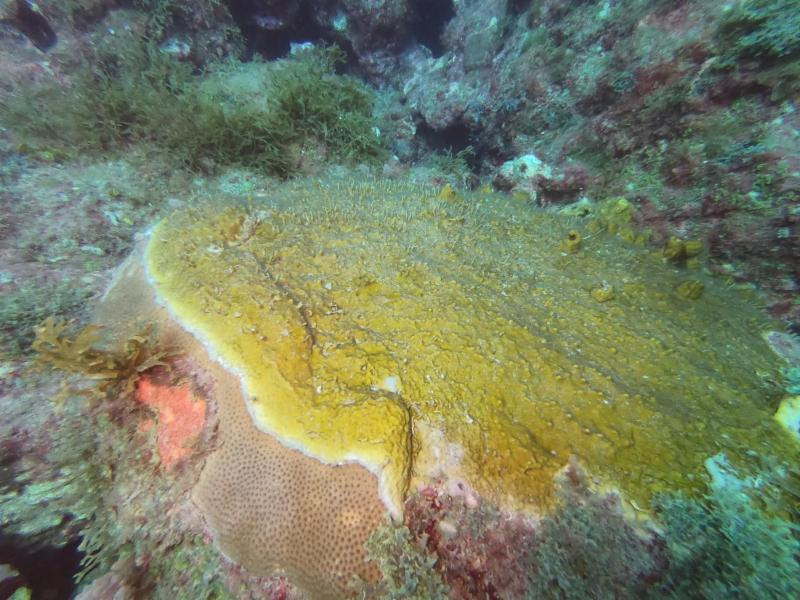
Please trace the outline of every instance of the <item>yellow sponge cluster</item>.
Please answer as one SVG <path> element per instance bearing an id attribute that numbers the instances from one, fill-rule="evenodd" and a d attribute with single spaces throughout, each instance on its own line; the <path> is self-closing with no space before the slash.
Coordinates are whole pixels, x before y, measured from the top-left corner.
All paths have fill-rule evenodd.
<path id="1" fill-rule="evenodd" d="M 266 201 L 202 206 L 170 216 L 155 228 L 145 254 L 148 274 L 163 302 L 243 384 L 253 422 L 285 444 L 327 463 L 359 462 L 377 475 L 384 502 L 397 513 L 409 486 L 441 474 L 464 480 L 480 493 L 507 507 L 545 507 L 552 499 L 552 476 L 574 454 L 592 471 L 643 504 L 658 490 L 699 488 L 704 459 L 721 451 L 743 458 L 748 449 L 795 457 L 797 450 L 769 412 L 777 366 L 759 331 L 766 326 L 756 309 L 757 301 L 702 277 L 703 298 L 691 301 L 674 292 L 686 276 L 682 268 L 608 233 L 588 234 L 584 223 L 573 217 L 532 211 L 502 196 L 489 194 L 442 199 L 432 190 L 397 183 L 299 182 L 281 189 Z M 574 232 L 581 236 L 580 248 L 566 253 L 562 241 Z M 597 302 L 591 292 L 602 287 L 615 290 L 609 301 Z"/>

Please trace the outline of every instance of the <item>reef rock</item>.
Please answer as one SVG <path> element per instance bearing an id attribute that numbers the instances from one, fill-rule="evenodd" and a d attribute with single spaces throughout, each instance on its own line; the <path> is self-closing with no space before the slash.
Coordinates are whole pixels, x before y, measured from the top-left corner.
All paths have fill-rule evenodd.
<path id="1" fill-rule="evenodd" d="M 201 359 L 215 380 L 212 398 L 219 416 L 218 442 L 192 495 L 222 552 L 256 574 L 284 573 L 313 597 L 345 596 L 353 575 L 374 583 L 377 567 L 364 561 L 363 543 L 387 513 L 401 514 L 408 494 L 444 477 L 509 510 L 542 511 L 554 502 L 553 476 L 575 455 L 602 481 L 642 507 L 663 489 L 701 490 L 704 459 L 722 449 L 735 462 L 749 447 L 782 456 L 796 456 L 795 443 L 773 418 L 766 399 L 779 393 L 762 374 L 777 371 L 776 359 L 759 333 L 764 327 L 754 301 L 697 272 L 706 290 L 700 300 L 686 300 L 674 291 L 685 274 L 662 257 L 568 216 L 531 211 L 517 201 L 499 194 L 445 195 L 409 184 L 341 181 L 302 181 L 286 185 L 259 202 L 211 203 L 177 211 L 154 228 L 142 252 L 134 257 L 105 303 L 117 318 L 133 311 L 158 321 L 166 341 Z M 592 295 L 597 286 L 613 286 L 614 296 L 600 303 Z M 574 253 L 562 250 L 567 235 L 581 235 L 583 241 Z"/>

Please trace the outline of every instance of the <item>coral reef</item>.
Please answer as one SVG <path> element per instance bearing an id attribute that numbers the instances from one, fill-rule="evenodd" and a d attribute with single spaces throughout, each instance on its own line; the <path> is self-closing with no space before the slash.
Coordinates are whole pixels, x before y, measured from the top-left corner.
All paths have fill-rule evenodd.
<path id="1" fill-rule="evenodd" d="M 592 471 L 619 484 L 625 494 L 645 506 L 653 492 L 666 487 L 695 490 L 700 481 L 689 475 L 702 467 L 702 459 L 726 440 L 788 456 L 797 450 L 770 417 L 771 403 L 779 392 L 757 374 L 775 372 L 774 358 L 760 337 L 754 309 L 704 277 L 702 300 L 687 306 L 674 291 L 683 281 L 682 273 L 655 256 L 614 237 L 595 234 L 577 255 L 561 253 L 560 242 L 576 224 L 571 218 L 533 213 L 503 196 L 442 198 L 433 191 L 397 184 L 332 182 L 315 184 L 300 182 L 271 194 L 269 204 L 250 207 L 211 205 L 177 213 L 156 226 L 147 248 L 147 270 L 157 292 L 182 325 L 200 337 L 214 356 L 242 377 L 249 411 L 258 427 L 285 443 L 325 462 L 357 461 L 379 476 L 383 500 L 397 513 L 411 482 L 424 482 L 440 469 L 467 480 L 482 495 L 502 505 L 546 506 L 551 499 L 551 478 L 572 453 L 582 457 Z M 614 297 L 586 293 L 604 283 L 615 288 Z"/>
<path id="2" fill-rule="evenodd" d="M 355 464 L 325 465 L 283 445 L 256 427 L 245 403 L 239 379 L 212 359 L 197 340 L 176 324 L 171 316 L 153 303 L 153 289 L 142 272 L 142 257 L 140 252 L 132 257 L 105 298 L 98 312 L 98 318 L 118 330 L 124 324 L 146 318 L 158 321 L 160 335 L 181 350 L 193 363 L 192 376 L 208 382 L 203 393 L 214 413 L 215 446 L 204 458 L 202 469 L 191 490 L 192 503 L 200 510 L 211 535 L 222 552 L 254 576 L 285 574 L 291 582 L 312 598 L 338 598 L 355 589 L 359 580 L 375 584 L 379 575 L 376 566 L 365 563 L 363 544 L 384 516 L 385 508 L 378 498 L 376 481 L 369 472 Z M 239 229 L 226 227 L 225 234 L 235 233 Z"/>
<path id="3" fill-rule="evenodd" d="M 617 482 L 627 496 L 601 495 L 597 505 L 624 530 L 621 510 L 646 506 L 653 493 L 664 489 L 651 476 L 688 491 L 702 490 L 702 460 L 721 443 L 738 463 L 751 461 L 741 447 L 756 447 L 791 456 L 794 451 L 770 416 L 770 406 L 747 400 L 771 389 L 755 372 L 738 366 L 739 359 L 765 372 L 776 371 L 766 345 L 758 347 L 758 316 L 743 299 L 705 278 L 706 294 L 692 306 L 673 304 L 671 287 L 681 281 L 682 271 L 654 254 L 600 230 L 589 235 L 577 217 L 533 212 L 511 198 L 483 191 L 440 196 L 437 190 L 401 185 L 332 180 L 324 182 L 300 181 L 269 192 L 269 203 L 226 202 L 180 210 L 161 224 L 149 239 L 146 263 L 153 281 L 142 280 L 143 258 L 136 254 L 116 277 L 95 318 L 117 341 L 131 338 L 142 318 L 157 321 L 161 347 L 180 348 L 198 367 L 165 372 L 166 379 L 139 378 L 139 395 L 156 388 L 172 399 L 184 396 L 183 379 L 213 408 L 216 442 L 173 463 L 159 445 L 159 428 L 141 426 L 152 418 L 146 413 L 124 419 L 141 450 L 130 454 L 131 476 L 143 471 L 134 465 L 146 455 L 160 485 L 174 472 L 185 495 L 189 490 L 218 547 L 254 575 L 282 573 L 311 596 L 338 597 L 353 590 L 352 575 L 359 575 L 371 590 L 378 584 L 377 565 L 366 565 L 361 544 L 377 529 L 385 513 L 375 478 L 357 464 L 330 466 L 284 446 L 256 426 L 265 414 L 246 387 L 244 397 L 235 376 L 221 367 L 243 369 L 234 352 L 217 342 L 200 315 L 189 327 L 211 352 L 211 357 L 184 329 L 193 300 L 200 300 L 228 335 L 253 336 L 261 345 L 255 347 L 262 370 L 278 359 L 273 375 L 298 386 L 280 388 L 277 393 L 298 394 L 311 389 L 317 404 L 311 413 L 326 415 L 344 397 L 343 413 L 400 397 L 412 407 L 413 438 L 404 424 L 381 435 L 403 440 L 413 450 L 408 463 L 383 467 L 411 475 L 382 497 L 402 504 L 407 486 L 424 488 L 440 474 L 467 480 L 480 492 L 482 507 L 560 506 L 549 482 L 571 453 L 579 454 L 603 480 Z M 529 355 L 550 395 L 568 393 L 570 415 L 559 416 L 547 402 L 537 404 L 537 423 L 543 412 L 550 416 L 554 434 L 531 423 L 492 421 L 476 405 L 452 404 L 434 421 L 415 392 L 437 384 L 402 359 L 422 351 L 392 350 L 391 340 L 400 340 L 404 321 L 424 332 L 425 354 L 442 370 L 448 365 L 438 324 L 445 314 L 458 314 L 464 331 L 487 331 L 487 314 L 497 314 L 500 334 L 491 336 L 494 361 L 486 365 L 473 356 L 469 371 L 485 383 L 467 383 L 470 389 L 487 388 L 485 369 L 502 376 L 523 347 L 533 347 L 561 370 L 550 378 L 543 362 Z M 521 564 L 516 542 L 500 551 L 507 539 L 528 540 L 534 525 L 517 516 L 502 526 L 495 508 L 482 517 L 471 511 L 473 492 L 463 492 L 464 528 L 475 527 L 484 553 L 465 563 L 453 549 L 461 527 L 457 517 L 443 517 L 433 530 L 421 520 L 411 530 L 419 547 L 447 559 L 435 564 L 450 589 L 529 589 L 538 559 Z M 132 535 L 126 524 L 145 508 L 137 502 L 115 523 L 95 507 L 85 519 L 89 554 L 97 574 L 107 573 L 126 553 L 160 544 L 162 534 L 184 547 L 198 530 L 181 519 L 167 522 L 150 536 Z M 669 394 L 645 403 L 627 383 L 627 417 L 649 406 L 647 416 L 629 425 L 614 419 L 613 406 L 604 412 L 584 394 L 604 392 L 603 368 L 623 379 L 632 371 L 668 386 Z M 541 331 L 548 345 L 537 345 L 520 329 L 505 329 L 524 318 L 521 306 L 508 300 L 523 284 L 547 312 L 529 322 L 560 324 L 558 337 Z M 184 297 L 172 289 L 194 289 L 204 268 L 227 270 L 229 257 L 244 281 Z M 437 590 L 436 578 L 412 583 L 390 553 L 381 559 L 389 581 L 381 594 L 400 589 Z M 484 285 L 514 309 L 514 321 L 500 319 L 503 304 L 463 311 L 458 286 L 467 286 L 474 303 Z M 618 321 L 639 331 L 635 358 L 610 329 L 597 347 L 580 327 L 603 328 Z M 411 317 L 391 316 L 392 334 L 375 341 L 362 335 L 380 331 L 382 298 L 408 302 Z M 703 371 L 721 369 L 736 388 L 715 381 L 720 396 L 697 396 L 695 390 L 706 385 L 691 364 Z M 617 462 L 592 457 L 621 427 L 636 441 L 628 460 L 625 446 L 607 443 Z M 469 427 L 477 422 L 494 432 L 494 449 L 474 453 Z M 589 293 L 600 277 L 618 285 L 614 301 L 596 305 Z M 657 346 L 640 341 L 680 336 L 688 364 Z M 441 292 L 448 305 L 430 326 L 413 306 L 435 306 Z M 399 533 L 372 544 L 369 556 L 413 541 Z M 562 522 L 601 522 L 579 502 Z M 702 331 L 707 312 L 729 316 L 730 327 Z M 540 451 L 515 441 L 524 430 L 557 452 Z M 581 250 L 573 255 L 560 247 L 571 230 L 582 234 Z M 551 543 L 532 547 L 530 556 L 560 555 L 556 532 Z M 725 354 L 708 364 L 709 347 L 749 347 L 757 350 Z M 146 500 L 155 491 L 118 477 L 101 487 L 135 486 Z M 147 582 L 173 563 L 156 558 L 143 576 Z M 719 416 L 694 424 L 683 416 L 689 410 L 714 413 Z M 152 286 L 183 324 L 152 304 Z M 452 385 L 465 375 L 458 362 L 440 381 Z M 211 568 L 220 585 L 231 585 L 231 574 L 218 564 Z M 505 390 L 523 380 L 509 372 L 496 380 Z M 324 443 L 326 429 L 305 420 L 302 425 Z M 117 586 L 134 577 L 122 561 L 117 567 Z M 363 269 L 378 252 L 389 270 Z M 452 236 L 468 236 L 470 254 L 459 251 Z M 555 342 L 580 337 L 581 353 Z M 251 308 L 261 315 L 256 332 L 248 320 Z M 660 373 L 676 369 L 687 374 L 678 381 Z M 328 462 L 365 460 L 351 448 L 349 456 Z M 451 321 L 449 343 L 456 344 L 459 329 Z M 286 430 L 271 426 L 267 431 L 286 441 Z M 160 496 L 162 503 L 175 502 L 177 489 Z M 481 315 L 482 327 L 468 325 L 470 314 Z M 507 393 L 482 399 L 503 398 L 507 407 L 514 398 Z M 520 387 L 517 399 L 537 398 Z M 356 344 L 342 331 L 360 331 Z M 631 319 L 633 305 L 647 318 Z M 258 397 L 276 398 L 275 390 L 264 390 Z M 348 429 L 340 425 L 337 435 L 347 441 Z M 508 455 L 524 462 L 512 470 Z M 230 282 L 231 271 L 211 280 Z M 303 380 L 309 363 L 316 378 Z M 672 421 L 680 435 L 663 431 Z M 736 325 L 752 321 L 757 332 Z M 564 299 L 562 289 L 581 292 Z M 343 330 L 351 317 L 359 327 Z M 128 397 L 126 414 L 138 404 Z M 528 266 L 513 258 L 524 252 Z M 183 440 L 169 446 L 187 450 Z M 423 552 L 417 562 L 431 566 Z M 463 358 L 466 346 L 452 350 Z M 335 259 L 336 273 L 325 269 Z M 497 468 L 490 460 L 499 451 Z"/>
<path id="4" fill-rule="evenodd" d="M 795 1 L 621 0 L 429 0 L 63 0 L 4 0 L 0 2 L 0 594 L 26 597 L 267 598 L 705 598 L 798 596 L 800 383 L 799 152 L 800 26 Z"/>
<path id="5" fill-rule="evenodd" d="M 502 187 L 509 185 L 505 164 L 535 154 L 552 173 L 526 179 L 527 192 L 546 203 L 578 200 L 583 194 L 598 200 L 624 194 L 662 242 L 673 235 L 702 239 L 711 256 L 741 279 L 755 279 L 773 291 L 774 311 L 796 320 L 797 305 L 790 299 L 799 287 L 792 257 L 797 254 L 797 173 L 796 112 L 790 100 L 798 84 L 795 14 L 789 3 L 735 2 L 725 11 L 712 11 L 709 3 L 697 0 L 675 4 L 627 0 L 610 4 L 603 2 L 459 3 L 443 37 L 444 55 L 435 58 L 421 57 L 409 64 L 397 86 L 403 90 L 404 112 L 410 112 L 420 139 L 411 142 L 418 155 L 441 144 L 456 152 L 469 144 L 476 154 L 472 164 Z M 493 17 L 500 26 L 490 32 Z M 471 59 L 483 55 L 492 60 Z"/>
<path id="6" fill-rule="evenodd" d="M 315 171 L 343 136 L 355 133 L 357 161 L 379 162 L 385 145 L 404 166 L 441 152 L 471 150 L 470 169 L 505 186 L 501 165 L 518 157 L 536 155 L 551 169 L 551 175 L 532 178 L 524 184 L 545 205 L 625 194 L 634 205 L 637 218 L 652 227 L 659 243 L 674 235 L 702 239 L 718 269 L 771 289 L 773 313 L 792 320 L 799 309 L 792 299 L 799 286 L 792 259 L 797 253 L 797 213 L 796 114 L 792 101 L 800 83 L 792 1 L 740 0 L 721 12 L 705 0 L 672 3 L 625 0 L 610 5 L 600 0 L 564 5 L 554 0 L 534 3 L 387 0 L 379 3 L 357 0 L 316 2 L 202 2 L 195 0 L 141 0 L 131 12 L 99 0 L 73 0 L 64 7 L 44 5 L 42 11 L 57 20 L 60 40 L 46 66 L 27 65 L 57 89 L 83 90 L 111 128 L 113 144 L 125 146 L 131 138 L 118 139 L 119 119 L 145 108 L 148 125 L 137 140 L 168 142 L 168 150 L 202 170 L 232 161 L 285 173 Z M 342 69 L 366 77 L 379 90 L 373 124 L 358 118 L 322 143 L 301 126 L 302 135 L 287 144 L 283 118 L 264 125 L 259 111 L 226 121 L 174 78 L 166 92 L 155 77 L 138 80 L 125 75 L 126 55 L 135 56 L 125 31 L 151 39 L 156 56 L 213 70 L 219 59 L 243 54 L 281 60 L 303 44 L 337 44 L 344 50 Z M 50 116 L 48 135 L 63 136 L 77 120 L 57 118 L 64 113 L 63 93 L 21 94 L 17 85 L 13 95 L 23 95 L 13 123 L 36 101 L 38 114 Z M 83 77 L 71 84 L 78 62 L 69 55 L 88 49 L 98 81 Z M 126 104 L 124 91 L 152 89 L 149 102 Z M 152 121 L 174 102 L 174 91 L 185 97 L 176 113 Z M 348 160 L 348 150 L 338 146 L 332 150 L 335 160 Z M 135 71 L 148 65 L 137 58 L 126 66 Z M 90 36 L 84 45 L 69 24 Z M 378 150 L 370 125 L 382 132 Z M 231 151 L 232 140 L 251 140 Z M 323 131 L 338 122 L 325 118 Z M 247 158 L 234 161 L 236 150 Z"/>

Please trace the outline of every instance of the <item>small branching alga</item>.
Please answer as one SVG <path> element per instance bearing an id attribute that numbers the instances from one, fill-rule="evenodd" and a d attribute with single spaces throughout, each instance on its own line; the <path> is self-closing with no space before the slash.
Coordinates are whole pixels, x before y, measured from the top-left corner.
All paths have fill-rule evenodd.
<path id="1" fill-rule="evenodd" d="M 69 337 L 67 331 L 72 323 L 56 317 L 49 317 L 35 329 L 35 339 L 31 347 L 37 354 L 37 362 L 42 365 L 82 375 L 90 379 L 99 381 L 98 392 L 105 394 L 115 387 L 120 386 L 122 392 L 126 395 L 132 392 L 141 374 L 157 366 L 169 367 L 164 360 L 175 353 L 169 350 L 157 348 L 151 336 L 151 327 L 145 327 L 137 334 L 130 337 L 119 347 L 104 347 L 103 328 L 97 325 L 87 325 L 73 337 Z"/>

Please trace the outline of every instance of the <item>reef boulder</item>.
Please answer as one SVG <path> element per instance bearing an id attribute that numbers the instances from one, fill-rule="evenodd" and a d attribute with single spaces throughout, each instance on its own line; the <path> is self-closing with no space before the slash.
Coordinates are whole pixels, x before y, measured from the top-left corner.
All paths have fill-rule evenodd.
<path id="1" fill-rule="evenodd" d="M 634 508 L 646 507 L 655 493 L 668 489 L 701 490 L 704 460 L 722 449 L 733 461 L 746 460 L 747 448 L 787 457 L 798 454 L 792 438 L 771 418 L 770 401 L 780 393 L 764 374 L 777 373 L 776 359 L 759 333 L 765 326 L 754 297 L 744 296 L 699 272 L 693 274 L 705 287 L 701 299 L 687 300 L 674 291 L 685 277 L 685 269 L 574 217 L 530 209 L 512 198 L 490 193 L 444 196 L 433 189 L 398 183 L 327 180 L 292 182 L 257 200 L 211 203 L 177 211 L 157 225 L 116 286 L 118 316 L 137 312 L 157 321 L 168 342 L 197 357 L 214 379 L 212 399 L 219 417 L 218 446 L 209 456 L 193 495 L 221 551 L 256 574 L 284 573 L 314 598 L 348 594 L 353 575 L 374 583 L 377 568 L 364 560 L 363 543 L 388 512 L 400 516 L 409 493 L 443 478 L 510 511 L 539 512 L 554 504 L 553 477 L 575 456 L 603 483 L 619 489 Z M 575 252 L 564 252 L 563 239 L 580 234 L 582 242 Z M 613 297 L 599 303 L 592 292 L 603 286 L 614 290 Z"/>

